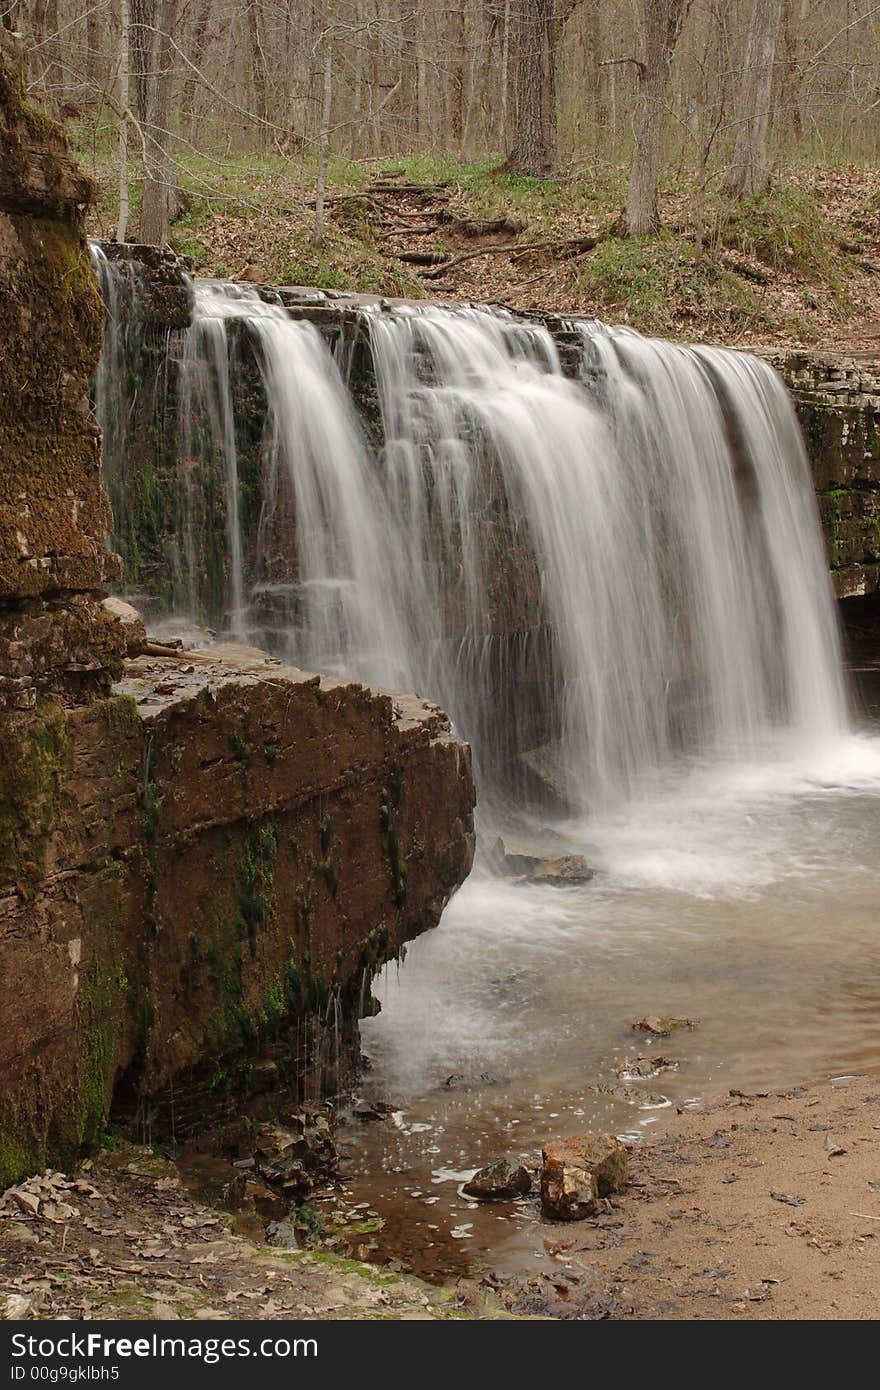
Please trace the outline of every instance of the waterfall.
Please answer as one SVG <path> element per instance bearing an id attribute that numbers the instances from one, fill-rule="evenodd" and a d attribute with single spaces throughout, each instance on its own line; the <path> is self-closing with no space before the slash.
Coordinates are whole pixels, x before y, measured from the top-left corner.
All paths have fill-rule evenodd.
<path id="1" fill-rule="evenodd" d="M 187 515 L 195 515 L 204 470 L 220 467 L 224 482 L 230 623 L 234 633 L 271 645 L 297 664 L 427 694 L 445 706 L 474 749 L 483 805 L 496 820 L 548 783 L 558 804 L 590 816 L 626 805 L 666 769 L 694 761 L 749 761 L 816 748 L 846 731 L 847 715 L 835 617 L 806 457 L 791 402 L 773 369 L 755 357 L 727 350 L 673 345 L 587 321 L 569 324 L 566 343 L 580 354 L 579 379 L 568 379 L 548 328 L 488 309 L 434 306 L 362 309 L 359 323 L 378 397 L 378 428 L 367 430 L 323 334 L 247 287 L 197 282 L 195 320 L 179 344 L 178 433 Z M 243 332 L 266 399 L 258 466 L 259 513 L 244 524 L 236 397 Z"/>
<path id="2" fill-rule="evenodd" d="M 566 381 L 548 331 L 482 310 L 430 309 L 372 316 L 371 333 L 383 412 L 389 524 L 409 571 L 407 589 L 435 623 L 440 600 L 425 589 L 454 560 L 461 570 L 466 633 L 473 638 L 492 624 L 491 600 L 481 576 L 487 549 L 474 543 L 474 516 L 494 500 L 486 486 L 486 451 L 500 478 L 508 530 L 524 526 L 540 572 L 541 599 L 554 638 L 561 734 L 557 769 L 574 806 L 605 807 L 633 796 L 647 777 L 680 756 L 756 758 L 781 736 L 814 743 L 843 732 L 846 716 L 837 632 L 806 456 L 791 403 L 773 369 L 754 357 L 720 349 L 686 348 L 595 324 L 582 324 L 583 384 Z M 467 732 L 467 697 L 448 680 L 444 692 Z"/>
<path id="3" fill-rule="evenodd" d="M 195 294 L 192 326 L 180 334 L 180 371 L 178 391 L 179 455 L 185 467 L 184 477 L 183 584 L 191 614 L 199 611 L 197 594 L 200 559 L 195 546 L 204 488 L 201 461 L 206 455 L 219 470 L 224 485 L 229 577 L 230 628 L 234 636 L 243 636 L 243 616 L 246 603 L 240 518 L 240 487 L 226 320 L 236 316 L 237 302 L 228 294 L 218 295 L 210 285 L 199 287 Z"/>
<path id="4" fill-rule="evenodd" d="M 104 326 L 99 364 L 94 379 L 94 412 L 103 434 L 103 458 L 104 474 L 114 501 L 114 514 L 118 530 L 128 499 L 122 487 L 114 498 L 115 484 L 124 477 L 131 413 L 135 392 L 130 388 L 129 375 L 139 350 L 142 325 L 139 311 L 140 287 L 137 264 L 129 261 L 111 262 L 97 242 L 89 242 L 89 249 L 98 276 L 104 307 Z"/>

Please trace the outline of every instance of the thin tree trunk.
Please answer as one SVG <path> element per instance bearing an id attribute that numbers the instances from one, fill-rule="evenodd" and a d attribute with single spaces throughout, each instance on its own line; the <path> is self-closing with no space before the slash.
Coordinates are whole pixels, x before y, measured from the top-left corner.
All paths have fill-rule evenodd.
<path id="1" fill-rule="evenodd" d="M 608 116 L 602 98 L 600 58 L 601 46 L 601 12 L 599 0 L 588 0 L 585 6 L 584 37 L 590 122 L 594 129 L 606 125 Z"/>
<path id="2" fill-rule="evenodd" d="M 196 16 L 189 51 L 189 56 L 195 68 L 201 70 L 207 49 L 209 37 L 208 29 L 211 9 L 213 0 L 203 0 Z M 182 106 L 184 114 L 188 116 L 190 125 L 190 138 L 194 143 L 198 134 L 197 99 L 199 77 L 188 67 L 183 87 Z"/>
<path id="3" fill-rule="evenodd" d="M 629 236 L 653 236 L 659 229 L 660 223 L 657 199 L 662 156 L 663 121 L 671 63 L 688 5 L 688 0 L 642 0 L 643 59 L 638 64 L 638 86 L 633 121 L 634 140 L 625 215 L 626 229 Z"/>
<path id="4" fill-rule="evenodd" d="M 736 197 L 753 197 L 766 191 L 770 180 L 767 155 L 774 57 L 782 10 L 782 0 L 754 0 L 748 35 L 742 82 L 736 109 L 736 130 L 733 154 L 727 182 L 728 193 Z"/>
<path id="5" fill-rule="evenodd" d="M 128 0 L 120 0 L 120 31 L 118 65 L 118 99 L 120 114 L 118 145 L 118 163 L 119 210 L 116 231 L 116 240 L 123 243 L 126 239 L 130 209 L 128 170 L 128 119 L 129 95 L 129 60 L 130 24 Z"/>
<path id="6" fill-rule="evenodd" d="M 265 54 L 263 43 L 261 17 L 257 0 L 251 0 L 247 10 L 248 29 L 252 56 L 255 103 L 256 113 L 264 123 L 259 130 L 260 145 L 265 145 L 268 128 L 267 124 L 269 112 L 268 101 L 268 85 Z"/>
<path id="7" fill-rule="evenodd" d="M 556 150 L 556 115 L 553 0 L 516 0 L 514 16 L 516 83 L 516 107 L 513 143 L 505 165 L 508 170 L 521 175 L 542 178 L 551 176 L 555 168 Z"/>
<path id="8" fill-rule="evenodd" d="M 429 35 L 427 31 L 429 16 L 421 14 L 417 16 L 417 32 L 415 58 L 416 66 L 417 136 L 419 149 L 424 148 L 426 138 L 430 139 L 431 131 L 430 75 L 428 54 L 429 42 Z"/>
<path id="9" fill-rule="evenodd" d="M 143 125 L 147 122 L 155 40 L 156 0 L 131 0 L 130 34 L 131 44 L 130 68 L 134 80 L 135 110 L 138 121 Z"/>
<path id="10" fill-rule="evenodd" d="M 170 125 L 172 104 L 171 100 L 174 71 L 172 42 L 176 26 L 177 0 L 164 0 L 158 8 L 158 35 L 155 50 L 155 73 L 150 84 L 153 99 L 150 103 L 149 116 L 145 131 L 146 149 L 140 231 L 143 242 L 160 245 L 167 243 L 170 227 L 171 212 L 177 185 L 171 153 Z"/>
<path id="11" fill-rule="evenodd" d="M 453 0 L 450 23 L 451 28 L 450 37 L 449 120 L 449 131 L 451 148 L 459 155 L 461 151 L 463 132 L 464 83 L 465 65 L 465 0 Z"/>
<path id="12" fill-rule="evenodd" d="M 505 0 L 504 4 L 501 58 L 501 122 L 500 133 L 502 146 L 506 147 L 509 134 L 509 68 L 511 13 L 511 0 Z"/>
<path id="13" fill-rule="evenodd" d="M 797 8 L 801 8 L 797 0 L 784 0 L 782 25 L 783 67 L 781 83 L 780 110 L 779 114 L 783 129 L 789 129 L 796 142 L 802 140 L 804 132 L 800 104 L 800 80 L 798 46 L 799 35 Z"/>
<path id="14" fill-rule="evenodd" d="M 322 241 L 324 233 L 326 180 L 329 157 L 329 134 L 332 104 L 332 47 L 329 37 L 325 39 L 325 49 L 323 75 L 323 90 L 318 163 L 316 185 L 315 214 L 312 242 L 317 245 Z"/>
<path id="15" fill-rule="evenodd" d="M 106 69 L 105 56 L 102 50 L 101 32 L 102 34 L 101 17 L 96 8 L 90 4 L 86 11 L 87 75 L 91 90 L 87 94 L 87 101 L 91 104 L 97 105 L 101 98 L 101 90 Z"/>

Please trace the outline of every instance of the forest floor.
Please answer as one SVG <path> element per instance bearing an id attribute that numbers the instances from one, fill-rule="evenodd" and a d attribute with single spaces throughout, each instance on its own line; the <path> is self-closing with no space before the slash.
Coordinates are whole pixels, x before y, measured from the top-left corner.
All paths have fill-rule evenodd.
<path id="1" fill-rule="evenodd" d="M 311 240 L 314 217 L 314 166 L 277 156 L 230 156 L 221 161 L 191 155 L 179 166 L 183 209 L 172 228 L 171 241 L 201 275 L 274 284 L 300 284 L 397 296 L 489 302 L 515 308 L 585 313 L 654 334 L 723 343 L 806 346 L 880 352 L 880 168 L 860 165 L 795 165 L 780 173 L 767 196 L 733 204 L 716 192 L 703 192 L 692 176 L 667 173 L 660 193 L 661 235 L 632 241 L 617 234 L 626 185 L 626 168 L 603 164 L 546 181 L 515 178 L 489 162 L 469 166 L 431 157 L 353 162 L 334 157 L 329 171 L 325 236 L 317 247 Z M 91 229 L 100 236 L 113 230 L 115 173 L 111 148 L 73 131 L 77 155 L 100 186 Z"/>
<path id="2" fill-rule="evenodd" d="M 851 1078 L 783 1092 L 709 1098 L 680 1114 L 666 1136 L 633 1152 L 629 1185 L 595 1220 L 540 1227 L 558 1263 L 558 1274 L 503 1280 L 483 1272 L 441 1289 L 397 1273 L 314 1251 L 283 1251 L 256 1244 L 230 1229 L 230 1218 L 199 1203 L 186 1191 L 173 1164 L 151 1150 L 120 1150 L 87 1164 L 69 1180 L 52 1175 L 36 1213 L 11 1190 L 0 1203 L 0 1308 L 7 1317 L 48 1318 L 479 1318 L 504 1316 L 576 1319 L 873 1319 L 880 1316 L 880 1078 Z"/>

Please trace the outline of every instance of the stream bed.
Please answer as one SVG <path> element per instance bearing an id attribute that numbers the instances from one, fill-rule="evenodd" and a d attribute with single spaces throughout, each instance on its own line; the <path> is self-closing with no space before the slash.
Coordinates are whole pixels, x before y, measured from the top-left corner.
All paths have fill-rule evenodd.
<path id="1" fill-rule="evenodd" d="M 880 741 L 873 718 L 863 716 L 862 731 L 816 748 L 779 748 L 756 763 L 682 768 L 617 819 L 563 830 L 585 848 L 598 872 L 585 887 L 544 887 L 495 877 L 478 867 L 449 905 L 438 928 L 410 945 L 404 964 L 388 968 L 375 986 L 383 1012 L 361 1025 L 365 1061 L 360 1096 L 391 1107 L 380 1119 L 344 1119 L 338 1138 L 348 1154 L 346 1200 L 378 1212 L 385 1225 L 371 1235 L 367 1253 L 434 1279 L 475 1271 L 520 1274 L 551 1268 L 561 1227 L 542 1221 L 535 1196 L 515 1203 L 478 1204 L 462 1196 L 461 1185 L 475 1169 L 506 1153 L 535 1164 L 543 1140 L 600 1128 L 642 1141 L 663 1130 L 686 1100 L 739 1088 L 748 1091 L 794 1086 L 832 1075 L 880 1069 L 880 942 L 878 938 L 877 849 L 880 839 Z M 679 1016 L 696 1022 L 657 1038 L 631 1025 L 645 1016 Z M 640 1056 L 639 1072 L 659 1056 L 673 1065 L 634 1080 L 626 1063 Z"/>

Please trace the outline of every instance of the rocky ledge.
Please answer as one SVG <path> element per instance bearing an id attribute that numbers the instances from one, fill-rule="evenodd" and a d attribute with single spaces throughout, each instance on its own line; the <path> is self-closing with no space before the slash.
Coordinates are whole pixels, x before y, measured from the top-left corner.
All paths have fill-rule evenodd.
<path id="1" fill-rule="evenodd" d="M 471 869 L 474 794 L 468 747 L 453 737 L 447 717 L 428 701 L 304 673 L 247 648 L 219 647 L 206 652 L 131 660 L 109 698 L 71 707 L 46 697 L 34 711 L 5 717 L 6 759 L 0 779 L 0 979 L 4 980 L 0 1059 L 0 1187 L 48 1163 L 66 1167 L 101 1138 L 110 1112 L 150 1136 L 184 1137 L 265 1089 L 333 1090 L 355 1047 L 357 1016 L 370 1008 L 369 980 L 409 939 L 437 922 L 446 900 Z"/>

